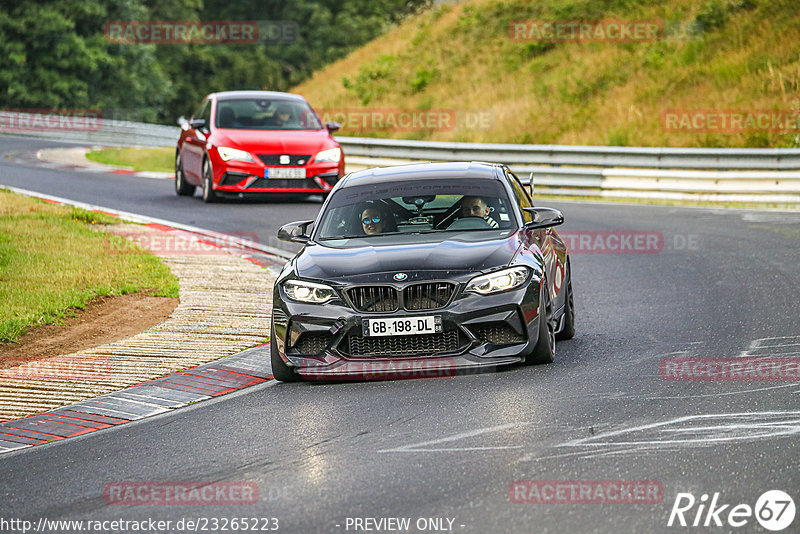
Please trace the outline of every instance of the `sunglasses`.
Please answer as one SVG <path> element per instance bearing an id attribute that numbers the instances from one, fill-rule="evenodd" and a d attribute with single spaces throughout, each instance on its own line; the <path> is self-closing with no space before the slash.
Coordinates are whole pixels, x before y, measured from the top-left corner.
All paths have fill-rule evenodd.
<path id="1" fill-rule="evenodd" d="M 371 218 L 367 217 L 363 218 L 362 220 L 362 224 L 367 226 L 370 222 L 375 223 L 380 223 L 381 219 L 380 217 L 376 216 Z"/>

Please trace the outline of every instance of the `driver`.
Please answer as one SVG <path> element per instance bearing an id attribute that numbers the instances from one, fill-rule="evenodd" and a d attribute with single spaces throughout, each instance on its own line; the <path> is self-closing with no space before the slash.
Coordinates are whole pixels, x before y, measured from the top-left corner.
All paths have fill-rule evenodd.
<path id="1" fill-rule="evenodd" d="M 498 224 L 496 220 L 489 216 L 491 210 L 483 198 L 475 196 L 463 196 L 461 203 L 461 207 L 462 217 L 467 217 L 471 216 L 483 218 L 492 228 L 498 228 Z"/>
<path id="2" fill-rule="evenodd" d="M 294 122 L 292 119 L 292 110 L 289 104 L 280 104 L 277 108 L 274 115 L 273 120 L 275 126 L 286 126 Z"/>

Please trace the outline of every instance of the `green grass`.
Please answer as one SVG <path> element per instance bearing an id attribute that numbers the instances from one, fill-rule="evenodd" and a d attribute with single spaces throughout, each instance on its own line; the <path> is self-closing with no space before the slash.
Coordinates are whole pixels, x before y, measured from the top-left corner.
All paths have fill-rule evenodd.
<path id="1" fill-rule="evenodd" d="M 147 171 L 170 172 L 174 171 L 174 164 L 175 152 L 174 148 L 161 147 L 159 148 L 120 148 L 96 150 L 87 153 L 86 158 L 91 161 L 109 165 L 129 167 L 137 171 Z"/>
<path id="2" fill-rule="evenodd" d="M 453 110 L 466 116 L 470 112 L 487 111 L 493 119 L 490 126 L 470 127 L 467 120 L 452 128 L 405 131 L 397 129 L 361 131 L 346 123 L 339 134 L 445 141 L 593 145 L 647 146 L 800 147 L 799 131 L 786 133 L 763 131 L 732 133 L 667 130 L 661 119 L 664 110 L 779 110 L 800 113 L 800 12 L 796 0 L 673 0 L 664 3 L 645 0 L 466 0 L 438 6 L 402 22 L 398 27 L 314 74 L 310 79 L 290 91 L 304 95 L 316 109 L 428 109 Z M 664 20 L 664 30 L 658 40 L 631 43 L 514 41 L 508 30 L 514 21 L 601 20 Z"/>
<path id="3" fill-rule="evenodd" d="M 0 342 L 16 342 L 29 326 L 56 323 L 63 317 L 74 314 L 74 309 L 82 309 L 89 300 L 97 296 L 116 295 L 145 291 L 154 296 L 178 297 L 179 281 L 158 258 L 121 237 L 103 232 L 101 227 L 117 222 L 114 218 L 80 209 L 49 204 L 0 189 L 0 303 Z"/>

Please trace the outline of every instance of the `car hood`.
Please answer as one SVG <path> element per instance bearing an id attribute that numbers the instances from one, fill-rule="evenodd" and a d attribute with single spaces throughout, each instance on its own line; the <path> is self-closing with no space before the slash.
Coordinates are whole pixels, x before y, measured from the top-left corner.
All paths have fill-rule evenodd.
<path id="1" fill-rule="evenodd" d="M 489 271 L 508 265 L 514 256 L 519 243 L 516 233 L 508 237 L 489 241 L 471 242 L 450 240 L 433 243 L 375 246 L 352 248 L 335 248 L 318 244 L 309 244 L 295 257 L 295 272 L 299 278 L 321 279 L 346 283 L 380 280 L 400 272 L 406 273 L 410 280 Z"/>
<path id="2" fill-rule="evenodd" d="M 337 146 L 326 130 L 253 130 L 219 129 L 215 133 L 214 144 L 218 146 L 229 146 L 233 148 L 239 148 L 257 154 L 291 154 L 316 155 L 319 151 Z"/>

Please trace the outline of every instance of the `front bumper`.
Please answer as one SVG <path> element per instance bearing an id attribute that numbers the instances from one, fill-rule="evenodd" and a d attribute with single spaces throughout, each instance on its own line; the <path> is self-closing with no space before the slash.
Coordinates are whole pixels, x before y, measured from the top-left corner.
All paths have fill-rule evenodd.
<path id="1" fill-rule="evenodd" d="M 463 293 L 461 284 L 450 304 L 442 308 L 410 311 L 402 309 L 389 313 L 359 313 L 344 298 L 322 305 L 305 304 L 289 300 L 278 283 L 274 291 L 273 323 L 274 327 L 272 339 L 282 360 L 306 379 L 442 378 L 470 369 L 490 368 L 522 362 L 538 342 L 538 281 L 534 280 L 518 289 L 495 295 L 483 296 L 471 293 Z M 363 336 L 363 319 L 431 316 L 441 317 L 442 332 L 434 334 L 379 336 Z"/>
<path id="2" fill-rule="evenodd" d="M 338 163 L 330 163 L 310 164 L 304 167 L 292 166 L 296 168 L 301 168 L 305 170 L 306 178 L 286 179 L 264 178 L 265 166 L 259 163 L 235 161 L 219 161 L 213 166 L 214 174 L 215 191 L 220 194 L 231 193 L 235 194 L 270 193 L 328 193 L 343 175 L 343 170 Z"/>

